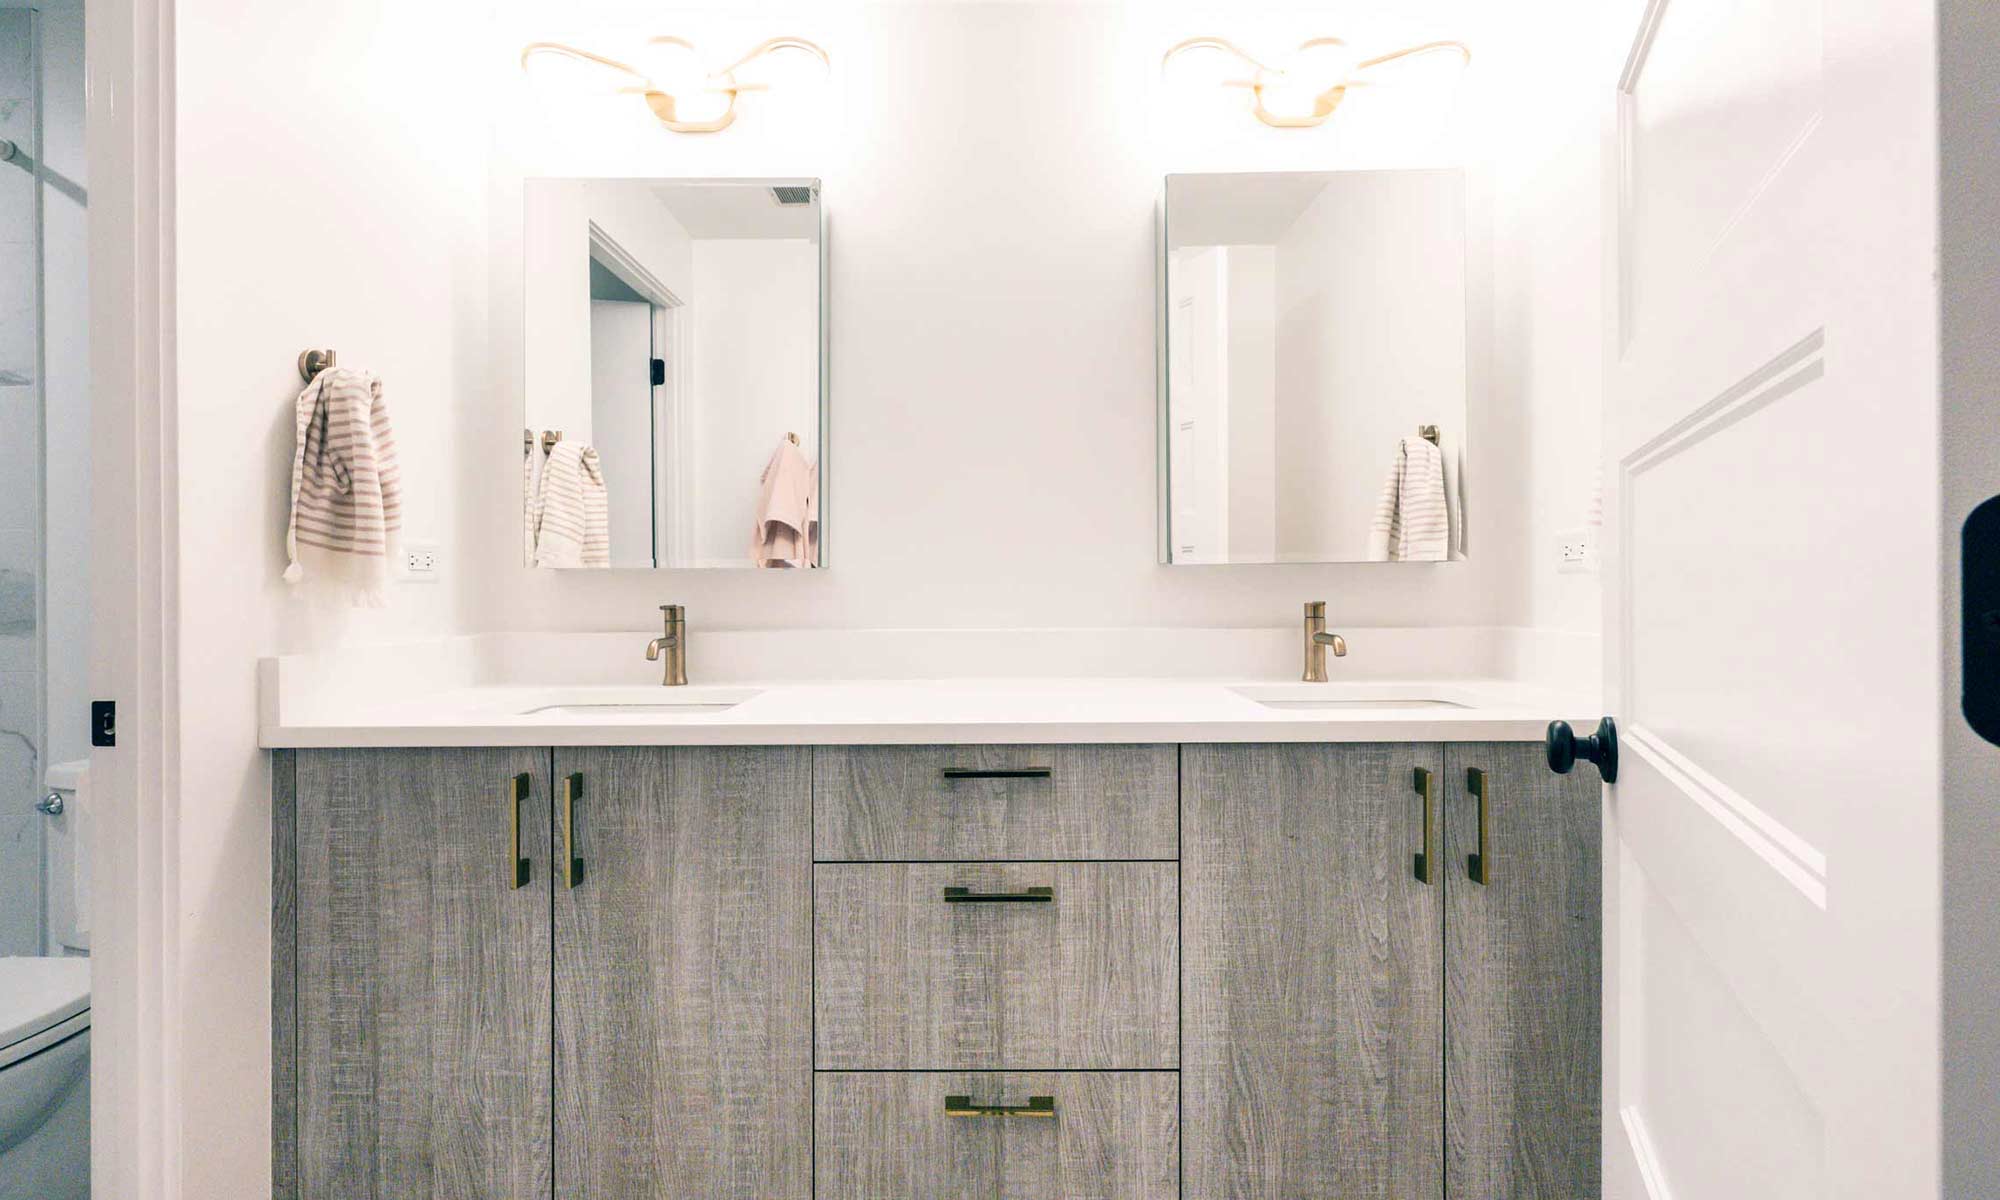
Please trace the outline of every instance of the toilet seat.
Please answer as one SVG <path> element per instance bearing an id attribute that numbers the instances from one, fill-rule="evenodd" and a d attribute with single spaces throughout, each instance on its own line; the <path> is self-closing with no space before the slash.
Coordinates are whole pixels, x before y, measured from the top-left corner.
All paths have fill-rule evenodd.
<path id="1" fill-rule="evenodd" d="M 0 958 L 0 1070 L 90 1028 L 89 958 Z"/>

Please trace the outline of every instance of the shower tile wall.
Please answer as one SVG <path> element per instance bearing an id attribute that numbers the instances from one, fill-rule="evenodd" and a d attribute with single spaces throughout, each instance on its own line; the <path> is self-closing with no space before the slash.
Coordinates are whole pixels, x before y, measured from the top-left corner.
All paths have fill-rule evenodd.
<path id="1" fill-rule="evenodd" d="M 40 783 L 41 673 L 37 594 L 42 556 L 38 367 L 39 321 L 36 181 L 16 163 L 0 163 L 0 956 L 40 952 L 42 817 L 31 808 Z M 0 9 L 0 137 L 18 144 L 23 154 L 35 154 L 39 144 L 34 14 L 22 9 Z"/>

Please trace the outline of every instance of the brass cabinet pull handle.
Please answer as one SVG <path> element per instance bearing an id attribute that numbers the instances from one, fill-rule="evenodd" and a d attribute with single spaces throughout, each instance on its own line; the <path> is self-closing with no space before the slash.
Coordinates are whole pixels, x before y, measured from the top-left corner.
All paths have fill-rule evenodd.
<path id="1" fill-rule="evenodd" d="M 1031 887 L 1017 893 L 975 893 L 964 887 L 944 887 L 943 898 L 946 903 L 1052 903 L 1055 895 L 1053 886 Z"/>
<path id="2" fill-rule="evenodd" d="M 982 779 L 1019 779 L 1052 778 L 1053 768 L 1032 766 L 1016 768 L 941 767 L 941 776 L 948 781 Z"/>
<path id="3" fill-rule="evenodd" d="M 947 1095 L 944 1101 L 944 1112 L 947 1117 L 958 1118 L 989 1117 L 1017 1117 L 1051 1119 L 1056 1115 L 1054 1096 L 1031 1096 L 1025 1105 L 975 1105 L 967 1095 Z"/>
<path id="4" fill-rule="evenodd" d="M 1431 864 L 1434 858 L 1433 838 L 1434 834 L 1433 793 L 1432 773 L 1427 768 L 1417 767 L 1414 773 L 1414 789 L 1422 798 L 1422 850 L 1414 856 L 1413 866 L 1415 879 L 1426 884 L 1431 883 Z"/>
<path id="5" fill-rule="evenodd" d="M 584 880 L 584 861 L 575 854 L 575 802 L 583 793 L 583 774 L 572 773 L 563 780 L 562 797 L 564 842 L 565 886 L 573 890 Z"/>
<path id="6" fill-rule="evenodd" d="M 532 880 L 532 861 L 521 853 L 522 806 L 529 797 L 531 789 L 531 776 L 527 773 L 519 773 L 508 784 L 509 796 L 507 802 L 510 815 L 511 837 L 511 862 L 512 888 L 517 890 L 527 885 Z"/>
<path id="7" fill-rule="evenodd" d="M 1478 799 L 1478 826 L 1477 851 L 1468 855 L 1467 863 L 1468 875 L 1473 882 L 1483 885 L 1491 884 L 1491 872 L 1489 850 L 1490 818 L 1489 805 L 1490 800 L 1487 773 L 1479 768 L 1468 768 L 1466 788 Z"/>

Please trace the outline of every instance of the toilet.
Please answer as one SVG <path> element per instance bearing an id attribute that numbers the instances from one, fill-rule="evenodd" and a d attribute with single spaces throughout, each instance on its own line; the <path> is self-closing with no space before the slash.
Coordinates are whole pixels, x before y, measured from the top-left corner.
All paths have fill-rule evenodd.
<path id="1" fill-rule="evenodd" d="M 83 810 L 88 807 L 86 765 L 74 762 L 50 768 L 47 779 L 51 796 L 62 798 L 61 812 L 51 814 L 47 836 L 51 956 L 0 959 L 0 1200 L 89 1200 L 89 1142 L 90 961 L 85 952 L 88 946 L 87 863 L 80 853 Z"/>

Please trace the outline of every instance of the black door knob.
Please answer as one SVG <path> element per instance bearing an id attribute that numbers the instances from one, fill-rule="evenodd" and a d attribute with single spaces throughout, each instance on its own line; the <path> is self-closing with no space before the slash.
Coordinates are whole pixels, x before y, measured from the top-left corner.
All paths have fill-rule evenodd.
<path id="1" fill-rule="evenodd" d="M 1596 764 L 1605 783 L 1617 782 L 1618 750 L 1615 722 L 1608 716 L 1600 720 L 1596 733 L 1578 738 L 1568 723 L 1558 720 L 1550 723 L 1546 737 L 1547 759 L 1550 769 L 1558 774 L 1568 774 L 1579 759 Z"/>

